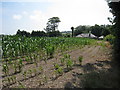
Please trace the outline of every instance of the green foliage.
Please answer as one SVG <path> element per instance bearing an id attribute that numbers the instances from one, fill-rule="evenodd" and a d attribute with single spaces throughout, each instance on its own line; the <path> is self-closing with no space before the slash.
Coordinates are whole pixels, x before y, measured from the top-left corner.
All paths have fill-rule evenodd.
<path id="1" fill-rule="evenodd" d="M 67 59 L 66 63 L 67 69 L 72 69 L 73 65 L 73 61 L 71 59 Z"/>
<path id="2" fill-rule="evenodd" d="M 62 67 L 59 67 L 55 72 L 60 75 L 64 74 L 63 73 L 63 71 Z"/>
<path id="3" fill-rule="evenodd" d="M 59 18 L 60 17 L 53 17 L 49 19 L 48 20 L 47 25 L 45 29 L 46 32 L 51 32 L 55 31 L 58 27 L 59 22 L 61 22 Z"/>
<path id="4" fill-rule="evenodd" d="M 68 47 L 73 47 L 77 45 L 80 46 L 85 44 L 89 44 L 88 45 L 94 42 L 96 40 L 93 40 L 85 38 L 84 39 L 82 38 L 67 38 L 47 37 L 49 38 L 45 37 L 44 38 L 42 37 L 30 37 L 32 38 L 17 36 L 3 36 L 2 39 L 2 44 L 3 54 L 3 58 L 11 57 L 12 60 L 14 58 L 12 57 L 17 58 L 18 56 L 22 56 L 25 55 L 29 57 L 27 58 L 26 56 L 26 59 L 29 63 L 29 61 L 31 62 L 33 62 L 29 60 L 32 60 L 32 56 L 33 58 L 32 53 L 34 53 L 39 52 L 47 48 L 47 47 L 50 48 L 48 47 L 53 47 L 54 44 L 54 49 L 52 50 L 56 49 L 60 49 L 61 50 L 62 47 L 64 50 Z M 61 48 L 59 48 L 60 46 Z"/>
<path id="5" fill-rule="evenodd" d="M 8 74 L 9 70 L 8 65 L 7 64 L 3 64 L 3 69 L 2 70 L 5 74 L 6 76 Z"/>
<path id="6" fill-rule="evenodd" d="M 91 33 L 98 37 L 102 36 L 102 34 L 103 28 L 100 26 L 96 24 L 96 25 L 91 27 Z"/>
<path id="7" fill-rule="evenodd" d="M 69 54 L 64 54 L 64 58 L 63 56 L 60 60 L 62 65 L 66 65 L 66 66 L 68 70 L 72 69 L 72 68 L 74 64 L 72 60 L 73 59 L 71 59 Z"/>
<path id="8" fill-rule="evenodd" d="M 52 58 L 55 50 L 53 45 L 49 45 L 47 46 L 46 47 L 46 53 L 48 57 Z"/>
<path id="9" fill-rule="evenodd" d="M 83 60 L 83 56 L 79 56 L 78 60 L 79 60 L 80 65 L 81 65 Z"/>
<path id="10" fill-rule="evenodd" d="M 41 66 L 38 68 L 40 72 L 43 72 L 43 67 Z"/>
<path id="11" fill-rule="evenodd" d="M 30 63 L 31 61 L 32 60 L 28 57 L 30 56 L 26 56 L 25 59 L 27 63 Z"/>
<path id="12" fill-rule="evenodd" d="M 54 64 L 54 67 L 56 71 L 60 66 L 58 65 L 60 64 Z"/>
<path id="13" fill-rule="evenodd" d="M 60 58 L 61 63 L 63 66 L 65 62 L 65 58 Z"/>
<path id="14" fill-rule="evenodd" d="M 75 37 L 76 36 L 82 33 L 88 33 L 89 29 L 90 29 L 89 26 L 82 25 L 84 26 L 80 25 L 76 27 L 74 33 Z"/>
<path id="15" fill-rule="evenodd" d="M 32 70 L 30 69 L 29 68 L 28 72 L 32 77 Z"/>
<path id="16" fill-rule="evenodd" d="M 55 72 L 60 75 L 64 74 L 63 73 L 63 71 L 62 66 L 61 68 L 59 64 L 54 64 Z"/>
<path id="17" fill-rule="evenodd" d="M 14 61 L 13 64 L 14 69 L 14 73 L 17 73 L 17 70 L 18 66 L 16 62 L 18 61 Z"/>
<path id="18" fill-rule="evenodd" d="M 24 31 L 20 31 L 20 30 L 19 28 L 16 34 L 17 35 L 23 36 L 30 37 L 30 33 L 23 30 Z"/>
<path id="19" fill-rule="evenodd" d="M 58 37 L 63 35 L 58 31 L 51 31 L 53 32 L 49 32 L 46 34 L 50 37 Z"/>
<path id="20" fill-rule="evenodd" d="M 115 40 L 115 36 L 114 36 L 110 34 L 111 35 L 107 35 L 104 39 L 104 40 L 108 41 L 112 44 L 113 44 Z"/>
<path id="21" fill-rule="evenodd" d="M 45 37 L 47 34 L 43 31 L 35 31 L 33 30 L 31 34 L 32 37 Z"/>
<path id="22" fill-rule="evenodd" d="M 70 59 L 70 55 L 68 54 L 64 54 L 64 58 L 66 59 L 66 58 Z"/>
<path id="23" fill-rule="evenodd" d="M 114 49 L 115 54 L 114 52 L 115 58 L 115 60 L 118 61 L 119 66 L 120 66 L 120 62 L 119 58 L 120 54 L 120 1 L 116 2 L 112 2 L 108 3 L 109 7 L 111 8 L 110 11 L 113 15 L 114 17 L 113 21 L 112 22 L 113 26 L 112 27 L 113 35 L 115 36 Z"/>
<path id="24" fill-rule="evenodd" d="M 25 71 L 22 73 L 24 77 L 25 80 L 27 76 L 27 71 Z"/>
<path id="25" fill-rule="evenodd" d="M 103 36 L 106 36 L 110 34 L 111 32 L 111 25 L 103 25 L 102 28 L 103 28 L 102 33 Z"/>
<path id="26" fill-rule="evenodd" d="M 19 58 L 18 63 L 19 72 L 21 72 L 23 64 L 23 62 L 21 58 L 20 60 Z"/>

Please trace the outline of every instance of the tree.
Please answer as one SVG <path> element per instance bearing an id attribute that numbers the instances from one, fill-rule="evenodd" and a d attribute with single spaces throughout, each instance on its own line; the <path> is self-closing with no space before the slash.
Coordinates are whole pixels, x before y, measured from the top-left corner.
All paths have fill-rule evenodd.
<path id="1" fill-rule="evenodd" d="M 112 10 L 110 10 L 114 17 L 113 24 L 113 28 L 112 26 L 113 30 L 111 31 L 113 31 L 115 38 L 114 48 L 115 50 L 114 49 L 115 54 L 115 58 L 118 62 L 119 66 L 120 64 L 119 58 L 120 54 L 120 0 L 119 2 L 115 2 L 111 1 L 113 2 L 108 2 L 108 4 L 111 9 Z M 110 1 L 112 0 L 108 0 Z"/>
<path id="2" fill-rule="evenodd" d="M 60 22 L 61 22 L 59 18 L 60 17 L 53 17 L 49 19 L 48 20 L 47 25 L 45 29 L 46 32 L 52 32 L 58 30 L 59 21 Z"/>
<path id="3" fill-rule="evenodd" d="M 29 37 L 30 35 L 30 33 L 26 31 L 22 30 L 24 31 L 20 31 L 20 30 L 19 28 L 16 34 L 17 35 Z"/>
<path id="4" fill-rule="evenodd" d="M 74 27 L 71 27 L 72 33 L 72 37 L 74 37 Z"/>
<path id="5" fill-rule="evenodd" d="M 110 34 L 111 26 L 112 25 L 101 25 L 101 28 L 103 28 L 102 34 L 104 37 Z"/>
<path id="6" fill-rule="evenodd" d="M 90 29 L 90 26 L 82 25 L 84 26 L 80 25 L 76 27 L 74 31 L 74 35 L 76 36 L 82 33 L 89 33 Z"/>
<path id="7" fill-rule="evenodd" d="M 37 36 L 38 37 L 42 37 L 46 36 L 46 33 L 43 31 L 35 31 L 33 30 L 31 34 L 31 36 L 36 37 Z"/>
<path id="8" fill-rule="evenodd" d="M 101 35 L 102 36 L 103 27 L 102 29 L 99 25 L 95 24 L 95 26 L 92 26 L 91 29 L 91 33 L 95 35 L 95 37 L 96 35 L 98 39 Z"/>
<path id="9" fill-rule="evenodd" d="M 63 35 L 58 31 L 51 31 L 53 32 L 49 32 L 47 33 L 49 37 L 58 37 Z"/>

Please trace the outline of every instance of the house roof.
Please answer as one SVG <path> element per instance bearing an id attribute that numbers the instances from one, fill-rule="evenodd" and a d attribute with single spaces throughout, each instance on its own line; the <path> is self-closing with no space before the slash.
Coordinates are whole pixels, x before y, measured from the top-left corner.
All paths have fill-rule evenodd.
<path id="1" fill-rule="evenodd" d="M 89 37 L 96 38 L 96 36 L 92 34 L 89 35 L 89 33 L 82 33 L 84 34 L 80 34 L 75 37 Z"/>

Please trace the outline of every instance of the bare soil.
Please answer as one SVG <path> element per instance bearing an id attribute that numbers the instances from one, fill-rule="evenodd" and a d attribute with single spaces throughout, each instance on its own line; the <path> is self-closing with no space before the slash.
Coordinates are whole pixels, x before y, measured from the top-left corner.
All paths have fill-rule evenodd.
<path id="1" fill-rule="evenodd" d="M 19 81 L 20 83 L 16 82 L 9 85 L 8 85 L 5 83 L 3 83 L 3 88 L 9 88 L 7 87 L 14 88 L 18 88 L 22 87 L 27 88 L 82 88 L 89 87 L 94 88 L 99 87 L 108 88 L 119 87 L 118 79 L 118 72 L 117 67 L 112 60 L 112 50 L 110 46 L 108 48 L 107 44 L 106 47 L 100 46 L 85 46 L 84 48 L 80 49 L 75 49 L 71 51 L 67 52 L 70 56 L 73 61 L 74 61 L 74 65 L 71 71 L 65 72 L 61 75 L 56 75 L 54 67 L 54 63 L 56 63 L 60 64 L 60 58 L 64 56 L 62 55 L 55 55 L 54 58 L 47 60 L 47 63 L 43 62 L 45 61 L 40 61 L 38 64 L 43 67 L 43 71 L 42 72 L 37 69 L 37 74 L 32 73 L 34 74 L 31 76 L 27 75 L 26 79 L 25 80 L 22 74 L 23 73 L 14 74 L 16 75 L 13 75 L 17 77 L 17 81 Z M 27 64 L 29 65 L 25 65 L 23 70 L 22 72 L 27 70 L 37 68 L 34 64 Z M 83 56 L 83 60 L 82 65 L 80 65 L 78 60 L 79 56 Z M 64 66 L 61 67 L 65 68 Z M 22 85 L 20 84 L 21 83 L 22 83 Z"/>

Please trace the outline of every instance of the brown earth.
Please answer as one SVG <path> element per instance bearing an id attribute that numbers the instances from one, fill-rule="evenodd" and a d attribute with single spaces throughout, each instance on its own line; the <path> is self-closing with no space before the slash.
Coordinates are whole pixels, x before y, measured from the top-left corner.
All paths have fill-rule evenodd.
<path id="1" fill-rule="evenodd" d="M 60 64 L 60 58 L 64 56 L 62 55 L 57 55 L 53 56 L 56 58 L 49 59 L 46 64 L 44 61 L 40 61 L 38 65 L 43 67 L 43 72 L 41 72 L 25 80 L 23 78 L 22 74 L 16 74 L 17 80 L 22 83 L 22 85 L 19 83 L 14 83 L 10 85 L 4 86 L 6 89 L 6 87 L 19 88 L 21 85 L 21 87 L 30 88 L 79 88 L 90 87 L 94 88 L 99 87 L 108 88 L 115 87 L 119 87 L 118 79 L 118 74 L 117 67 L 112 60 L 112 51 L 111 47 L 93 46 L 85 46 L 84 48 L 80 49 L 75 49 L 71 51 L 67 52 L 70 56 L 73 61 L 74 61 L 74 65 L 71 71 L 65 72 L 61 75 L 56 75 L 54 68 L 54 63 L 56 63 Z M 36 66 L 32 64 L 30 65 L 25 65 L 24 71 L 31 68 L 31 69 L 36 68 Z M 83 56 L 83 60 L 82 65 L 79 65 L 78 58 L 79 56 Z M 65 68 L 65 66 L 63 66 L 61 67 Z"/>

